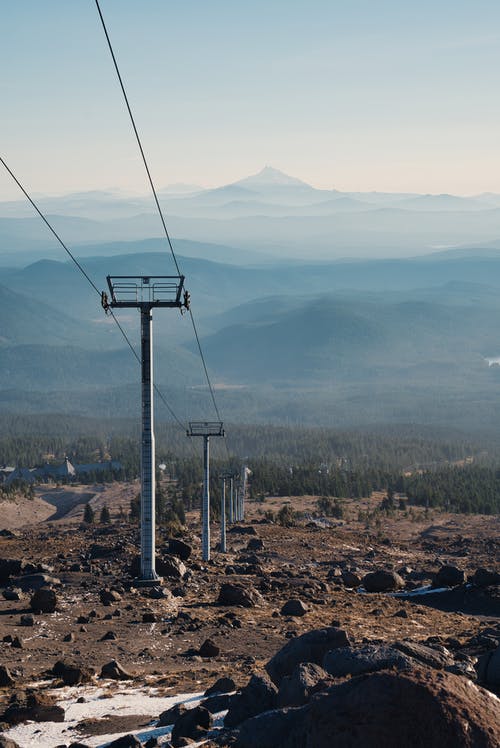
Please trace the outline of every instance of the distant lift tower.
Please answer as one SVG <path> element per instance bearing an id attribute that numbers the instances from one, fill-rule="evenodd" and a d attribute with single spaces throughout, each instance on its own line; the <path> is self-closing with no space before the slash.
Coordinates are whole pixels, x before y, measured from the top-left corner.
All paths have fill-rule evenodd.
<path id="1" fill-rule="evenodd" d="M 185 276 L 108 276 L 107 280 L 110 294 L 110 299 L 104 292 L 102 296 L 102 305 L 106 308 L 138 308 L 141 316 L 142 427 L 141 468 L 141 576 L 135 581 L 143 585 L 156 585 L 160 579 L 155 570 L 155 452 L 154 429 L 152 339 L 152 309 L 158 307 L 189 308 L 189 293 L 183 289 Z"/>
<path id="2" fill-rule="evenodd" d="M 227 553 L 226 534 L 226 481 L 230 481 L 230 487 L 229 510 L 230 520 L 232 523 L 232 501 L 233 475 L 232 473 L 222 473 L 221 478 L 222 483 L 221 490 L 221 509 L 220 518 L 221 530 L 220 549 L 222 553 Z"/>
<path id="3" fill-rule="evenodd" d="M 210 498 L 209 479 L 210 475 L 209 470 L 209 439 L 211 436 L 218 437 L 224 437 L 225 435 L 222 422 L 218 422 L 199 421 L 197 422 L 190 422 L 187 435 L 191 437 L 196 436 L 202 436 L 204 439 L 204 468 L 203 491 L 202 514 L 202 557 L 204 561 L 210 560 Z"/>

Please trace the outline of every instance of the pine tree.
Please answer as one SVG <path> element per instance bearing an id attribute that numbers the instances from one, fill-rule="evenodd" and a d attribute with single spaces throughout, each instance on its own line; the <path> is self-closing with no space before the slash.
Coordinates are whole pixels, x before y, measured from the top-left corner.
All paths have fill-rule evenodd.
<path id="1" fill-rule="evenodd" d="M 111 519 L 110 511 L 109 510 L 107 506 L 108 505 L 103 505 L 100 515 L 100 523 L 102 524 L 106 524 L 110 523 Z"/>
<path id="2" fill-rule="evenodd" d="M 92 524 L 93 523 L 95 518 L 95 514 L 93 509 L 90 504 L 91 503 L 87 503 L 85 506 L 84 512 L 83 521 L 88 524 Z"/>

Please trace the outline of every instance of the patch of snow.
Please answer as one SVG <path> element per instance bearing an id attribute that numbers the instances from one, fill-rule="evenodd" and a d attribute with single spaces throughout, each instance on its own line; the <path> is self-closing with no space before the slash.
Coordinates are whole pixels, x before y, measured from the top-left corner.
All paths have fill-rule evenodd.
<path id="1" fill-rule="evenodd" d="M 65 709 L 65 722 L 29 722 L 17 725 L 3 733 L 24 748 L 54 748 L 59 745 L 80 740 L 93 748 L 103 748 L 110 742 L 123 735 L 130 734 L 130 730 L 121 733 L 88 737 L 74 729 L 82 720 L 107 716 L 116 717 L 134 715 L 150 716 L 152 720 L 157 719 L 160 713 L 181 702 L 192 707 L 197 706 L 203 697 L 203 693 L 179 694 L 167 697 L 155 695 L 156 689 L 147 686 L 139 689 L 120 687 L 114 692 L 105 687 L 99 686 L 80 687 L 74 686 L 51 692 L 61 696 L 57 703 Z M 138 735 L 140 740 L 146 740 L 153 735 L 166 740 L 171 735 L 172 725 L 156 729 L 153 724 L 150 730 L 142 730 Z M 86 700 L 82 703 L 77 703 L 80 697 Z"/>

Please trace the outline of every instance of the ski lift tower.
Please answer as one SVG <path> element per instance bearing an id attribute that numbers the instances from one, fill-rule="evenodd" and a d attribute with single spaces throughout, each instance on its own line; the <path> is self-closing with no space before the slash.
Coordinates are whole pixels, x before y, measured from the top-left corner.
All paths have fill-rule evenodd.
<path id="1" fill-rule="evenodd" d="M 204 440 L 204 469 L 203 492 L 202 515 L 202 557 L 203 561 L 210 561 L 210 500 L 209 477 L 209 440 L 210 436 L 221 437 L 225 436 L 222 422 L 196 421 L 198 422 L 190 422 L 187 434 L 189 437 L 198 436 L 202 436 Z"/>
<path id="2" fill-rule="evenodd" d="M 220 519 L 221 527 L 221 533 L 220 548 L 222 553 L 227 553 L 226 534 L 226 481 L 230 480 L 231 491 L 229 501 L 230 517 L 232 522 L 232 493 L 234 473 L 226 472 L 221 475 L 222 486 L 221 495 L 221 515 Z"/>
<path id="3" fill-rule="evenodd" d="M 153 359 L 152 355 L 153 343 L 152 312 L 153 308 L 189 308 L 189 293 L 184 290 L 184 276 L 107 276 L 110 297 L 103 291 L 102 298 L 103 308 L 139 308 L 141 319 L 141 370 L 142 392 L 142 434 L 141 457 L 141 573 L 136 583 L 145 586 L 158 584 L 160 579 L 155 569 L 155 451 L 154 428 L 153 386 Z"/>

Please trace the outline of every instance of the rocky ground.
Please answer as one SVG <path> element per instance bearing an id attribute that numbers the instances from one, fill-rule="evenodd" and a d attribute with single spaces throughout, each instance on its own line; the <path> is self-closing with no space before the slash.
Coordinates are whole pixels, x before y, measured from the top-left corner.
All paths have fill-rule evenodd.
<path id="1" fill-rule="evenodd" d="M 385 517 L 375 524 L 359 519 L 359 501 L 347 507 L 347 520 L 326 526 L 311 520 L 314 499 L 293 500 L 306 516 L 296 527 L 283 527 L 263 519 L 263 510 L 280 508 L 285 499 L 247 505 L 246 522 L 230 528 L 226 555 L 216 550 L 219 528 L 214 524 L 212 561 L 202 563 L 199 515 L 189 516 L 185 534 L 174 541 L 158 530 L 158 568 L 164 584 L 153 589 L 134 586 L 134 567 L 138 545 L 138 528 L 116 517 L 120 506 L 127 507 L 136 486 L 114 486 L 103 491 L 86 487 L 69 493 L 55 487 L 37 498 L 36 517 L 24 512 L 28 525 L 16 518 L 0 534 L 0 718 L 5 728 L 28 719 L 58 719 L 54 687 L 90 683 L 112 690 L 124 678 L 135 689 L 154 688 L 156 696 L 204 691 L 222 677 L 230 679 L 221 690 L 244 689 L 239 706 L 233 702 L 226 720 L 232 731 L 219 739 L 224 744 L 266 746 L 325 745 L 311 727 L 325 721 L 321 698 L 369 703 L 371 695 L 396 689 L 424 704 L 448 692 L 476 742 L 464 742 L 459 733 L 439 745 L 500 745 L 498 702 L 493 695 L 500 687 L 500 578 L 495 572 L 499 557 L 499 518 L 423 513 Z M 135 732 L 152 718 L 150 713 L 133 715 L 109 730 L 111 716 L 82 721 L 81 741 L 100 732 Z M 321 630 L 329 632 L 325 645 L 305 649 L 292 663 L 274 670 L 269 661 L 284 647 L 303 642 L 303 635 Z M 90 498 L 97 511 L 105 502 L 112 510 L 112 524 L 89 527 L 82 524 L 83 502 Z M 186 745 L 184 736 L 199 737 L 210 725 L 203 713 L 171 737 L 174 745 Z M 247 719 L 279 706 L 277 722 L 242 728 Z M 467 710 L 467 698 L 477 713 L 492 713 L 480 736 Z M 373 728 L 371 737 L 359 737 L 357 745 L 393 744 Z M 285 735 L 284 742 L 254 743 L 258 732 Z M 287 706 L 300 706 L 300 721 L 292 723 Z M 324 729 L 346 730 L 345 715 Z M 431 585 L 442 591 L 419 595 L 412 591 Z M 219 712 L 231 705 L 227 699 L 209 707 Z M 40 513 L 40 502 L 51 503 L 53 511 Z M 366 511 L 380 499 L 376 495 L 362 505 Z M 360 677 L 359 692 L 347 692 Z M 300 671 L 300 663 L 309 663 L 313 670 Z M 389 706 L 379 703 L 379 714 Z"/>

